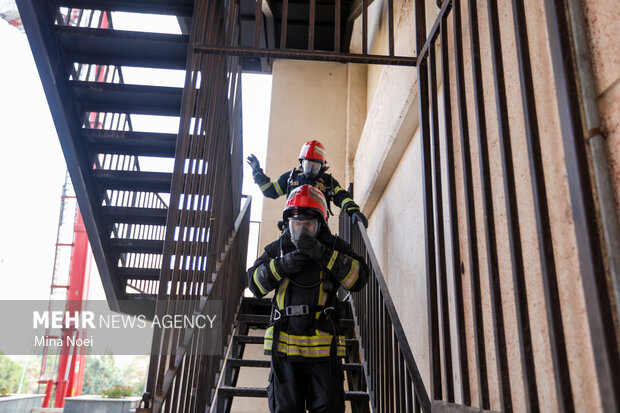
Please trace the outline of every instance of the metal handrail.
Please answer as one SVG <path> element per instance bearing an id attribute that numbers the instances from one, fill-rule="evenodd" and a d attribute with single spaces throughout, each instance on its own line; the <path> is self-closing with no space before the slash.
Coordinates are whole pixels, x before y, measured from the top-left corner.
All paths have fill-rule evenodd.
<path id="1" fill-rule="evenodd" d="M 234 230 L 226 247 L 221 255 L 221 261 L 213 275 L 211 286 L 205 288 L 206 292 L 201 298 L 199 307 L 188 313 L 203 312 L 207 301 L 218 300 L 222 303 L 221 321 L 222 329 L 222 343 L 215 356 L 199 356 L 201 342 L 204 347 L 204 339 L 193 337 L 202 333 L 199 329 L 188 329 L 184 331 L 174 354 L 174 364 L 166 370 L 161 387 L 153 396 L 153 412 L 160 411 L 166 401 L 176 403 L 170 399 L 172 388 L 177 387 L 186 388 L 194 383 L 183 382 L 189 378 L 179 374 L 191 364 L 201 374 L 197 391 L 192 391 L 193 399 L 189 401 L 189 406 L 208 406 L 212 403 L 215 393 L 214 391 L 229 341 L 227 339 L 232 333 L 238 308 L 240 306 L 246 284 L 245 277 L 245 263 L 247 254 L 251 197 L 248 197 L 234 224 Z"/>
<path id="2" fill-rule="evenodd" d="M 357 333 L 360 338 L 360 348 L 372 406 L 374 411 L 386 412 L 431 412 L 431 403 L 423 381 L 378 261 L 366 231 L 362 224 L 352 225 L 348 215 L 340 213 L 340 235 L 350 242 L 355 252 L 365 258 L 370 270 L 368 285 L 362 291 L 350 294 Z"/>

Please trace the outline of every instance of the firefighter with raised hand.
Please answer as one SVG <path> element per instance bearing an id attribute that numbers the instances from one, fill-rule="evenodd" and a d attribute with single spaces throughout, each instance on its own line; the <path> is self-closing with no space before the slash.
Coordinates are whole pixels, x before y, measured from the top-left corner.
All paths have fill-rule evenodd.
<path id="1" fill-rule="evenodd" d="M 269 406 L 272 413 L 296 413 L 308 411 L 312 413 L 344 413 L 344 377 L 340 358 L 345 355 L 345 341 L 339 330 L 339 302 L 336 293 L 340 285 L 350 291 L 359 291 L 366 285 L 369 270 L 362 257 L 354 253 L 350 245 L 339 237 L 332 235 L 327 224 L 327 203 L 321 191 L 309 185 L 302 185 L 291 192 L 287 200 L 282 217 L 288 224 L 279 238 L 265 247 L 265 251 L 248 271 L 249 287 L 256 297 L 262 297 L 275 289 L 272 310 L 272 323 L 267 329 L 264 342 L 265 354 L 271 355 L 271 367 L 268 390 Z"/>
<path id="2" fill-rule="evenodd" d="M 269 177 L 265 175 L 256 156 L 252 154 L 246 159 L 252 170 L 254 181 L 258 184 L 264 196 L 275 199 L 285 194 L 288 196 L 295 188 L 308 184 L 319 189 L 327 199 L 330 212 L 329 202 L 333 202 L 347 213 L 355 225 L 359 220 L 367 229 L 368 223 L 367 219 L 360 210 L 359 206 L 354 202 L 350 194 L 340 186 L 337 180 L 330 174 L 326 172 L 328 168 L 326 158 L 326 152 L 324 146 L 316 140 L 312 140 L 303 144 L 299 157 L 300 165 L 291 171 L 283 173 L 277 180 L 272 182 Z"/>

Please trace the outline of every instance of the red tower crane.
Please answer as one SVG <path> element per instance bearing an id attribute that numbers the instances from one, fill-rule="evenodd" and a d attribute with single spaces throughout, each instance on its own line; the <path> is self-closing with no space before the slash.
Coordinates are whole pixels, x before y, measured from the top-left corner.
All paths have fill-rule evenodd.
<path id="1" fill-rule="evenodd" d="M 54 267 L 50 292 L 49 311 L 56 309 L 60 306 L 64 306 L 64 311 L 73 314 L 83 311 L 87 300 L 90 277 L 91 252 L 84 224 L 73 193 L 70 180 L 67 174 L 61 198 L 61 210 L 58 229 Z M 81 394 L 84 372 L 85 348 L 69 345 L 78 338 L 85 337 L 86 331 L 71 325 L 58 331 L 47 329 L 45 333 L 47 339 L 62 339 L 62 345 L 52 354 L 49 345 L 43 348 L 42 366 L 39 381 L 39 385 L 45 385 L 45 396 L 42 407 L 50 407 L 51 398 L 55 387 L 54 407 L 64 407 L 64 398 Z M 67 340 L 71 336 L 74 340 Z"/>

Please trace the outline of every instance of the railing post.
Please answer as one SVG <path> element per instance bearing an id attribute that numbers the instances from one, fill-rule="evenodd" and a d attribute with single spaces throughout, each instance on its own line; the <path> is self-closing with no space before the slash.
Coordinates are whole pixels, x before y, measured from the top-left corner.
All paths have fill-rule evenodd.
<path id="1" fill-rule="evenodd" d="M 356 323 L 356 332 L 360 340 L 360 347 L 371 403 L 375 411 L 393 411 L 394 406 L 402 406 L 403 412 L 414 412 L 417 404 L 423 413 L 431 413 L 431 402 L 427 392 L 385 280 L 365 229 L 362 224 L 352 225 L 349 216 L 342 211 L 339 218 L 340 236 L 349 242 L 357 254 L 365 258 L 371 270 L 366 288 L 351 295 L 353 313 Z"/>

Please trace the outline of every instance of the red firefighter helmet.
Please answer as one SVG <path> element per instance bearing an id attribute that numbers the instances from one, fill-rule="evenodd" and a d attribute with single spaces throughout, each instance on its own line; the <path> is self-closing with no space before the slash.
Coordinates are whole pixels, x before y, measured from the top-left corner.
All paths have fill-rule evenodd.
<path id="1" fill-rule="evenodd" d="M 310 185 L 306 184 L 294 189 L 290 194 L 287 200 L 283 214 L 284 221 L 297 214 L 317 216 L 321 218 L 322 222 L 326 224 L 327 220 L 327 203 L 323 194 L 320 190 Z"/>
<path id="2" fill-rule="evenodd" d="M 299 160 L 302 161 L 303 159 L 319 161 L 324 165 L 327 163 L 326 158 L 326 151 L 324 146 L 319 141 L 314 140 L 307 142 L 303 145 L 299 156 Z"/>

